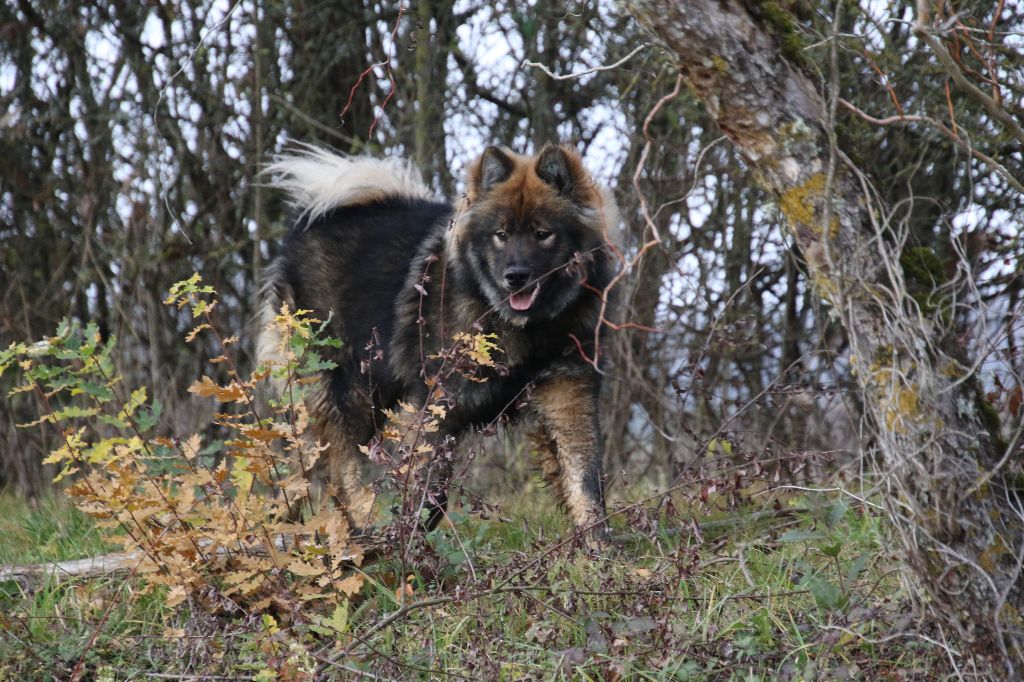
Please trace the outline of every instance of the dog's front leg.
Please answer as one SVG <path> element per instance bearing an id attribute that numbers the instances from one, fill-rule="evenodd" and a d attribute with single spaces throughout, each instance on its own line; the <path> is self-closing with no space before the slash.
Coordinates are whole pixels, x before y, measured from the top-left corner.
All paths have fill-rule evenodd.
<path id="1" fill-rule="evenodd" d="M 577 527 L 589 529 L 592 538 L 603 543 L 608 539 L 603 490 L 603 464 L 598 421 L 596 377 L 567 375 L 550 378 L 538 383 L 533 394 L 533 404 L 553 450 L 542 464 L 544 470 Z"/>

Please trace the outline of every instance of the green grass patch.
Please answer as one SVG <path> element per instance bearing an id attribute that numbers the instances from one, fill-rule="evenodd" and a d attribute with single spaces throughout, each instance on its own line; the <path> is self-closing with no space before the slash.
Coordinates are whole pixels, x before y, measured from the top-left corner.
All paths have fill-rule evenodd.
<path id="1" fill-rule="evenodd" d="M 65 679 L 81 660 L 84 679 L 137 680 L 148 673 L 223 676 L 260 680 L 353 679 L 364 673 L 390 679 L 698 680 L 897 679 L 941 674 L 945 658 L 906 632 L 909 609 L 899 581 L 899 565 L 887 550 L 883 520 L 871 507 L 822 493 L 778 501 L 777 508 L 743 508 L 700 514 L 696 510 L 670 515 L 639 507 L 616 518 L 615 531 L 622 541 L 614 550 L 596 555 L 570 543 L 558 546 L 568 529 L 563 516 L 541 491 L 503 505 L 502 514 L 486 519 L 460 511 L 452 512 L 453 526 L 436 531 L 412 549 L 405 563 L 398 556 L 364 567 L 368 581 L 360 593 L 328 613 L 252 617 L 220 607 L 214 616 L 201 599 L 171 611 L 157 594 L 138 596 L 139 584 L 122 576 L 44 584 L 27 589 L 8 583 L 0 597 L 0 679 Z M 88 556 L 105 550 L 91 522 L 57 501 L 30 509 L 11 497 L 0 498 L 3 563 L 23 563 Z"/>
<path id="2" fill-rule="evenodd" d="M 16 496 L 0 493 L 0 564 L 58 561 L 96 555 L 112 549 L 103 539 L 91 520 L 61 498 L 47 498 L 31 507 Z"/>
<path id="3" fill-rule="evenodd" d="M 91 672 L 82 679 L 92 679 L 103 668 L 113 666 L 122 671 L 121 679 L 132 679 L 151 669 L 136 649 L 140 641 L 154 635 L 166 614 L 159 596 L 134 594 L 136 587 L 121 576 L 89 580 L 63 581 L 48 579 L 38 584 L 24 585 L 14 581 L 0 581 L 0 679 L 66 680 L 81 660 L 83 670 Z M 13 495 L 0 495 L 0 564 L 39 564 L 95 556 L 118 549 L 105 541 L 91 519 L 59 498 L 50 498 L 31 506 Z"/>

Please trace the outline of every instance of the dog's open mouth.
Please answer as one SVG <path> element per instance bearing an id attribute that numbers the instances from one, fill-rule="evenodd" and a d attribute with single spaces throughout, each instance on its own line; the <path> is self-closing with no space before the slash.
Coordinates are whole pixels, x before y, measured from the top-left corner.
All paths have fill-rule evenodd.
<path id="1" fill-rule="evenodd" d="M 537 298 L 540 290 L 540 284 L 539 282 L 529 291 L 521 291 L 511 294 L 509 298 L 509 303 L 513 310 L 520 311 L 526 311 L 531 307 Z"/>

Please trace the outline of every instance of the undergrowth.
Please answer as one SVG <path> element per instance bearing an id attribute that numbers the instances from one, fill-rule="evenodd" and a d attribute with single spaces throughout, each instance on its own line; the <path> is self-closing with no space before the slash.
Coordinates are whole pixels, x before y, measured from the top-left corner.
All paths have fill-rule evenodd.
<path id="1" fill-rule="evenodd" d="M 910 629 L 912 612 L 902 596 L 896 559 L 885 550 L 882 517 L 860 504 L 848 505 L 832 493 L 790 498 L 772 515 L 739 509 L 707 519 L 662 514 L 648 533 L 632 534 L 615 550 L 597 558 L 569 545 L 557 546 L 567 530 L 561 511 L 548 508 L 543 490 L 500 505 L 502 518 L 483 519 L 460 508 L 451 514 L 454 524 L 431 533 L 418 566 L 383 560 L 366 569 L 364 589 L 327 611 L 311 607 L 307 618 L 283 624 L 272 615 L 215 614 L 194 603 L 168 607 L 165 592 L 139 596 L 136 582 L 120 575 L 84 580 L 49 581 L 26 589 L 11 581 L 0 586 L 0 679 L 67 679 L 83 656 L 86 679 L 131 680 L 153 673 L 175 677 L 216 676 L 246 679 L 356 679 L 361 675 L 393 679 L 693 679 L 922 679 L 940 676 L 943 659 Z M 4 562 L 66 558 L 71 548 L 95 550 L 96 530 L 74 511 L 53 502 L 32 513 L 3 497 L 2 507 L 17 511 L 1 527 L 19 537 L 20 553 L 4 553 Z M 63 520 L 51 522 L 56 509 Z"/>
<path id="2" fill-rule="evenodd" d="M 913 622 L 874 501 L 835 492 L 788 492 L 775 488 L 761 449 L 739 436 L 723 433 L 707 444 L 705 458 L 670 489 L 641 494 L 635 484 L 610 505 L 615 545 L 595 552 L 535 486 L 515 496 L 488 500 L 458 484 L 446 523 L 425 535 L 420 526 L 425 468 L 452 458 L 452 444 L 429 439 L 446 415 L 445 381 L 452 376 L 475 377 L 479 366 L 494 366 L 501 339 L 460 334 L 445 348 L 426 405 L 401 405 L 365 453 L 385 472 L 349 510 L 336 509 L 308 483 L 324 446 L 313 436 L 304 398 L 330 364 L 322 352 L 338 342 L 322 337 L 323 322 L 283 307 L 273 324 L 282 340 L 275 362 L 242 376 L 233 357 L 234 340 L 216 329 L 214 292 L 196 276 L 173 287 L 167 304 L 191 308 L 198 324 L 186 337 L 213 333 L 224 351 L 189 390 L 199 398 L 218 400 L 213 440 L 161 431 L 162 406 L 141 387 L 124 387 L 112 360 L 115 339 L 102 339 L 94 326 L 63 323 L 53 338 L 0 351 L 0 369 L 21 372 L 20 392 L 33 392 L 46 409 L 36 424 L 58 429 L 62 443 L 48 458 L 73 506 L 54 499 L 32 510 L 10 497 L 0 497 L 0 564 L 44 564 L 121 549 L 127 557 L 120 571 L 80 579 L 53 571 L 36 580 L 16 571 L 0 574 L 0 679 L 123 680 L 145 678 L 286 680 L 355 679 L 899 679 L 937 675 L 944 662 Z M 348 525 L 351 512 L 370 519 L 377 533 L 355 536 Z M 283 398 L 268 404 L 256 399 L 259 385 L 275 381 Z"/>

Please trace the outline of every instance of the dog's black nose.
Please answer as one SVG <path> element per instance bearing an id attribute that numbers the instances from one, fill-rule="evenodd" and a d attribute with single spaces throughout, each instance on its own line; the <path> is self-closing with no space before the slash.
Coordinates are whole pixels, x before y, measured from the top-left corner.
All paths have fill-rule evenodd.
<path id="1" fill-rule="evenodd" d="M 532 274 L 529 268 L 522 266 L 508 266 L 504 272 L 504 278 L 508 286 L 514 290 L 522 288 L 530 281 Z"/>

